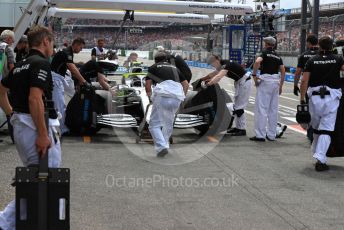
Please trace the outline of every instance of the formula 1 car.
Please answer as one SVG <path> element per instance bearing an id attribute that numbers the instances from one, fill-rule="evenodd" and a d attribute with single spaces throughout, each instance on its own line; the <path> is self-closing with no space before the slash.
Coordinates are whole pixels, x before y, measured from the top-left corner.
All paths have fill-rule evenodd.
<path id="1" fill-rule="evenodd" d="M 138 131 L 138 143 L 147 131 L 152 106 L 146 93 L 145 88 L 145 80 L 147 72 L 143 66 L 135 66 L 130 69 L 129 72 L 122 74 L 122 84 L 117 85 L 115 95 L 101 94 L 93 89 L 82 89 L 75 97 L 71 105 L 68 105 L 67 114 L 75 114 L 73 121 L 67 122 L 76 126 L 72 131 L 93 134 L 94 134 L 104 127 L 125 128 L 131 128 Z M 193 91 L 189 91 L 186 98 L 175 119 L 174 127 L 180 129 L 194 128 L 199 131 L 199 135 L 203 135 L 209 131 L 218 132 L 224 131 L 227 129 L 231 119 L 231 114 L 225 105 L 232 102 L 230 95 L 218 85 L 206 88 L 200 86 L 197 81 Z M 119 74 L 112 70 L 121 68 L 114 63 L 109 62 L 101 65 L 107 76 Z M 111 107 L 105 108 L 110 100 Z"/>
<path id="2" fill-rule="evenodd" d="M 223 131 L 227 129 L 231 119 L 231 115 L 226 106 L 227 103 L 232 103 L 232 100 L 225 90 L 221 89 L 218 84 L 217 86 L 207 88 L 201 88 L 196 84 L 195 91 L 189 91 L 181 109 L 176 116 L 174 127 L 180 129 L 194 128 L 199 131 L 200 136 L 204 134 L 212 127 L 218 129 L 217 132 Z M 138 128 L 139 141 L 147 127 L 149 121 L 151 109 L 151 105 L 145 91 L 145 78 L 147 73 L 138 71 L 138 72 L 126 74 L 122 79 L 125 84 L 119 86 L 117 93 L 113 100 L 114 106 L 114 114 L 108 115 L 102 115 L 98 117 L 98 122 L 104 125 L 109 124 L 114 127 L 131 127 Z M 216 114 L 218 115 L 216 120 L 217 125 L 214 125 Z M 218 105 L 217 97 L 222 105 L 223 106 Z M 215 108 L 221 108 L 218 112 Z"/>

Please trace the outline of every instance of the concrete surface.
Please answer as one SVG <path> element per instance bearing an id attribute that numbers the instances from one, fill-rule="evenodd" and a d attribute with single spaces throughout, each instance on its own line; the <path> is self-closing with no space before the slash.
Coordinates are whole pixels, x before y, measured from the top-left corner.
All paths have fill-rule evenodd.
<path id="1" fill-rule="evenodd" d="M 112 230 L 117 229 L 136 230 L 197 230 L 225 230 L 229 229 L 258 230 L 297 229 L 344 230 L 344 159 L 330 159 L 329 163 L 331 168 L 329 172 L 319 173 L 315 172 L 309 146 L 304 133 L 293 120 L 298 99 L 292 95 L 292 85 L 287 83 L 281 99 L 280 121 L 290 126 L 283 137 L 275 142 L 258 143 L 250 142 L 247 138 L 253 135 L 254 89 L 248 111 L 248 137 L 234 137 L 224 136 L 221 142 L 216 145 L 200 140 L 193 130 L 175 130 L 171 154 L 164 159 L 157 159 L 154 154 L 153 147 L 150 143 L 135 144 L 135 137 L 132 131 L 104 129 L 87 144 L 82 137 L 73 137 L 65 138 L 63 144 L 63 167 L 71 168 L 72 177 L 71 184 L 71 230 Z M 14 146 L 10 144 L 8 136 L 0 136 L 5 142 L 0 144 L 0 184 L 0 210 L 14 197 L 14 190 L 9 185 L 14 174 L 14 167 L 21 165 Z M 233 82 L 226 79 L 221 83 L 230 94 L 233 90 Z M 206 70 L 193 69 L 195 79 L 205 74 Z M 179 160 L 182 156 L 190 160 Z M 181 164 L 173 165 L 176 161 Z"/>

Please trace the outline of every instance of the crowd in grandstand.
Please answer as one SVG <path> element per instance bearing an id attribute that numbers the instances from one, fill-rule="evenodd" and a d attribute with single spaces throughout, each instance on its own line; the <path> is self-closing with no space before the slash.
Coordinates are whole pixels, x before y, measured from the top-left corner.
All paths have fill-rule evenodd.
<path id="1" fill-rule="evenodd" d="M 116 20 L 98 19 L 79 19 L 71 18 L 66 20 L 65 25 L 72 25 L 77 26 L 77 25 L 81 26 L 86 25 L 100 25 L 104 26 L 109 25 L 111 26 L 116 25 L 120 25 L 122 21 Z M 170 23 L 157 22 L 153 22 L 145 21 L 146 22 L 140 21 L 136 21 L 132 22 L 128 20 L 126 23 L 128 24 L 139 25 L 153 25 L 151 26 L 157 25 L 161 26 L 162 25 L 166 25 Z"/>
<path id="2" fill-rule="evenodd" d="M 283 51 L 294 51 L 298 52 L 299 51 L 300 43 L 300 27 L 298 26 L 293 26 L 290 32 L 288 30 L 284 32 L 277 33 L 278 46 L 278 50 Z M 334 39 L 336 39 L 344 36 L 344 22 L 337 22 L 335 25 L 335 29 L 333 32 L 333 27 L 332 23 L 321 23 L 321 24 L 319 28 L 319 37 L 321 37 L 327 35 L 333 36 L 334 34 Z M 289 32 L 290 34 L 290 40 L 289 37 Z"/>
<path id="3" fill-rule="evenodd" d="M 159 28 L 147 28 L 142 30 L 142 33 L 127 33 L 127 49 L 136 49 L 142 46 L 158 40 L 179 40 L 188 37 L 204 33 L 203 29 L 200 28 L 196 29 L 192 27 L 170 27 L 166 28 L 163 27 Z M 111 28 L 97 27 L 73 27 L 72 33 L 67 29 L 60 31 L 56 31 L 56 39 L 60 38 L 64 38 L 63 43 L 70 41 L 74 38 L 81 37 L 85 39 L 87 49 L 95 46 L 96 42 L 99 37 L 104 38 L 106 43 L 109 46 L 111 46 L 116 35 L 118 31 L 118 28 L 110 27 Z M 126 33 L 122 32 L 119 37 L 117 41 L 117 46 L 123 46 L 125 43 L 125 34 Z"/>
<path id="4" fill-rule="evenodd" d="M 132 33 L 128 32 L 126 37 L 124 32 L 121 33 L 117 41 L 116 45 L 118 48 L 122 48 L 126 45 L 127 49 L 137 49 L 152 42 L 159 41 L 167 39 L 171 41 L 185 39 L 185 38 L 206 33 L 207 31 L 205 27 L 185 26 L 169 26 L 165 23 L 157 22 L 138 22 L 128 22 L 126 25 L 132 28 L 139 27 L 143 28 L 141 33 Z M 102 37 L 109 46 L 112 45 L 114 38 L 117 33 L 121 21 L 107 20 L 83 19 L 68 19 L 63 30 L 56 30 L 56 37 L 63 37 L 64 41 L 59 42 L 67 42 L 76 37 L 82 37 L 85 39 L 87 48 L 93 47 L 96 43 L 97 38 Z M 276 34 L 278 42 L 278 50 L 283 51 L 293 51 L 298 52 L 300 45 L 300 29 L 299 25 L 295 24 L 290 27 L 287 24 L 284 32 L 279 32 Z M 340 19 L 335 25 L 334 32 L 332 22 L 321 22 L 319 30 L 319 37 L 326 35 L 334 35 L 334 39 L 344 36 L 344 21 Z M 73 25 L 72 33 L 68 29 L 68 25 Z M 92 25 L 91 27 L 87 27 L 86 25 Z M 287 30 L 291 27 L 291 31 Z M 125 37 L 127 41 L 125 44 Z M 98 27 L 97 25 L 102 25 Z"/>

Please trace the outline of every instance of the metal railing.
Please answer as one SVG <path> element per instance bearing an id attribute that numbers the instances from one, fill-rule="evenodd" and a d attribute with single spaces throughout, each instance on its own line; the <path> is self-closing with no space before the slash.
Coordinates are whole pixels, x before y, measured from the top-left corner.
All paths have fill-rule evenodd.
<path id="1" fill-rule="evenodd" d="M 340 3 L 335 3 L 320 5 L 320 11 L 328 11 L 333 10 L 344 9 L 344 2 L 338 2 Z M 301 12 L 301 8 L 293 8 L 295 9 L 291 9 L 291 13 L 294 14 L 300 14 Z"/>

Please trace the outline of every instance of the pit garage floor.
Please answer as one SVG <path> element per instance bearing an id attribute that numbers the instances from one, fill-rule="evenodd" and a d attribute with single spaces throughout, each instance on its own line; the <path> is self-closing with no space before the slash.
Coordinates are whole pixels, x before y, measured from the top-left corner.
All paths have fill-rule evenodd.
<path id="1" fill-rule="evenodd" d="M 212 144 L 198 137 L 193 130 L 175 130 L 171 153 L 165 159 L 157 159 L 151 143 L 135 144 L 135 134 L 130 130 L 121 130 L 103 129 L 96 137 L 68 137 L 63 139 L 63 167 L 71 168 L 71 230 L 112 230 L 117 229 L 136 230 L 187 230 L 266 229 L 276 230 L 295 229 L 344 230 L 344 159 L 330 159 L 329 163 L 331 168 L 329 172 L 319 173 L 315 172 L 309 146 L 304 133 L 295 123 L 295 110 L 298 99 L 292 95 L 292 84 L 286 82 L 280 103 L 280 122 L 290 126 L 283 137 L 274 142 L 256 143 L 247 140 L 253 135 L 254 89 L 247 112 L 248 124 L 248 137 L 236 137 L 223 136 L 220 144 Z M 14 168 L 21 165 L 14 146 L 10 144 L 9 137 L 0 136 L 5 142 L 0 144 L 0 165 L 1 171 L 0 210 L 14 197 L 14 189 L 9 185 L 14 174 Z M 234 89 L 232 81 L 226 79 L 221 83 L 231 95 Z M 208 70 L 193 68 L 194 80 L 203 75 Z"/>

